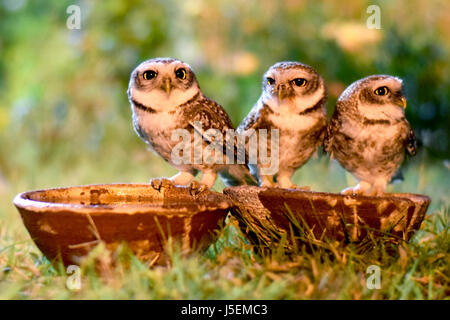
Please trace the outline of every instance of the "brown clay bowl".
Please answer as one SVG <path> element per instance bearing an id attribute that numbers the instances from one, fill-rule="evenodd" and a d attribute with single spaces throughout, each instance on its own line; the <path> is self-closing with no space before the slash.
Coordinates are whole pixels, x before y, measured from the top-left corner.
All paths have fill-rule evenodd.
<path id="1" fill-rule="evenodd" d="M 293 234 L 315 240 L 320 240 L 325 238 L 340 241 L 344 243 L 361 242 L 369 235 L 378 239 L 408 240 L 419 227 L 423 220 L 430 201 L 428 196 L 413 194 L 388 194 L 378 197 L 342 195 L 338 194 L 275 188 L 263 188 L 247 186 L 225 188 L 224 192 L 235 202 L 231 211 L 233 216 L 237 218 L 241 229 L 248 237 L 251 242 L 256 245 L 270 246 L 280 241 L 284 234 L 287 241 L 291 240 Z"/>
<path id="2" fill-rule="evenodd" d="M 159 191 L 146 184 L 109 184 L 105 185 L 91 185 L 25 192 L 16 196 L 14 202 L 31 237 L 47 258 L 53 261 L 60 258 L 66 265 L 77 264 L 97 245 L 102 242 L 111 250 L 115 250 L 122 241 L 142 260 L 160 264 L 165 264 L 164 246 L 169 236 L 180 243 L 183 252 L 205 249 L 214 239 L 214 232 L 224 220 L 229 210 L 230 202 L 228 198 L 220 193 L 205 191 L 195 194 L 188 187 L 170 186 L 162 187 Z"/>

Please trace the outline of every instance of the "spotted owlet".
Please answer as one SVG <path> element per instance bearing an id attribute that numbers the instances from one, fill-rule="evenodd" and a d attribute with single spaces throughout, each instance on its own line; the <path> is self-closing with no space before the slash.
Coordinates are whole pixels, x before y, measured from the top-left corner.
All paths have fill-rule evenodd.
<path id="1" fill-rule="evenodd" d="M 149 144 L 155 152 L 181 172 L 169 179 L 175 184 L 182 185 L 189 185 L 200 170 L 203 174 L 200 183 L 210 188 L 214 183 L 218 174 L 225 173 L 229 184 L 243 184 L 253 179 L 245 165 L 232 164 L 228 166 L 225 158 L 227 152 L 213 154 L 213 161 L 205 161 L 201 154 L 199 158 L 195 150 L 202 152 L 213 144 L 217 145 L 221 148 L 226 145 L 225 140 L 227 130 L 234 128 L 227 113 L 219 104 L 208 98 L 201 91 L 195 75 L 190 66 L 183 62 L 172 58 L 155 58 L 143 62 L 135 68 L 131 74 L 128 91 L 128 97 L 131 105 L 134 128 L 139 137 Z M 174 149 L 180 146 L 180 137 L 177 133 L 178 128 L 189 134 L 187 142 L 189 148 L 182 148 L 174 153 Z M 160 184 L 162 180 L 154 179 L 156 182 Z M 200 140 L 195 140 L 195 135 L 199 136 Z"/>
<path id="2" fill-rule="evenodd" d="M 262 94 L 250 112 L 237 129 L 242 136 L 253 129 L 255 134 L 259 136 L 264 128 L 268 134 L 267 141 L 268 153 L 273 152 L 269 141 L 274 138 L 271 129 L 278 129 L 278 170 L 275 175 L 265 174 L 261 170 L 268 165 L 262 163 L 258 157 L 258 174 L 261 186 L 278 186 L 282 188 L 294 188 L 291 178 L 296 169 L 304 165 L 323 143 L 327 124 L 326 109 L 327 94 L 324 80 L 312 67 L 298 62 L 279 62 L 269 68 L 263 77 Z M 273 181 L 276 176 L 276 183 Z"/>
<path id="3" fill-rule="evenodd" d="M 402 80 L 396 77 L 385 75 L 373 75 L 357 81 L 350 85 L 339 97 L 328 129 L 325 144 L 325 150 L 360 181 L 356 187 L 345 189 L 342 193 L 349 194 L 380 195 L 384 192 L 387 185 L 399 168 L 404 159 L 406 152 L 411 155 L 416 154 L 416 142 L 414 133 L 405 117 L 406 100 L 403 94 Z"/>

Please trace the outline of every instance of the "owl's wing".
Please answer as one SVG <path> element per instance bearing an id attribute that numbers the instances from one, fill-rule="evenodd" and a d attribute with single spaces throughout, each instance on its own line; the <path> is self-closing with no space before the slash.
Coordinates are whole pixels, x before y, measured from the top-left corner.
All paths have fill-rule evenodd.
<path id="1" fill-rule="evenodd" d="M 412 129 L 409 124 L 409 122 L 405 119 L 404 121 L 407 132 L 406 137 L 404 144 L 405 146 L 405 150 L 408 155 L 412 156 L 416 155 L 417 151 L 417 142 L 414 131 Z M 390 183 L 394 183 L 403 181 L 404 179 L 403 173 L 402 171 L 402 167 L 400 167 L 396 173 L 391 179 Z"/>
<path id="2" fill-rule="evenodd" d="M 199 134 L 200 134 L 204 141 L 208 143 L 212 143 L 216 142 L 225 145 L 224 141 L 214 141 L 214 134 L 211 132 L 206 132 L 210 129 L 215 129 L 220 131 L 225 139 L 225 134 L 228 129 L 233 129 L 232 123 L 228 115 L 220 105 L 213 101 L 205 97 L 200 97 L 188 111 L 187 118 L 190 126 Z"/>
<path id="3" fill-rule="evenodd" d="M 144 130 L 143 129 L 139 124 L 139 122 L 136 116 L 133 114 L 132 122 L 134 131 L 138 136 L 140 138 L 145 142 L 148 143 L 148 137 Z"/>
<path id="4" fill-rule="evenodd" d="M 336 108 L 328 125 L 325 133 L 324 144 L 324 151 L 330 154 L 330 157 L 333 158 L 332 149 L 334 135 L 339 129 L 341 125 L 341 121 L 339 119 L 339 113 L 336 106 Z"/>
<path id="5" fill-rule="evenodd" d="M 201 136 L 204 141 L 210 144 L 218 143 L 222 148 L 224 155 L 228 155 L 227 149 L 231 150 L 234 157 L 230 163 L 234 163 L 236 159 L 248 159 L 245 153 L 245 148 L 238 148 L 236 139 L 226 139 L 228 129 L 234 129 L 233 125 L 228 115 L 222 107 L 214 101 L 203 96 L 197 100 L 191 111 L 192 112 L 190 116 L 188 116 L 190 126 Z M 257 185 L 257 182 L 254 177 L 250 174 L 249 169 L 246 165 L 232 165 L 227 167 L 224 171 L 219 172 L 226 185 L 240 185 L 244 184 Z M 215 141 L 215 135 L 207 130 L 214 129 L 221 131 L 223 137 L 222 141 Z"/>
<path id="6" fill-rule="evenodd" d="M 407 153 L 411 156 L 412 156 L 416 155 L 417 151 L 417 142 L 416 137 L 414 132 L 407 121 L 406 121 L 408 129 L 408 133 L 405 142 L 405 148 Z"/>

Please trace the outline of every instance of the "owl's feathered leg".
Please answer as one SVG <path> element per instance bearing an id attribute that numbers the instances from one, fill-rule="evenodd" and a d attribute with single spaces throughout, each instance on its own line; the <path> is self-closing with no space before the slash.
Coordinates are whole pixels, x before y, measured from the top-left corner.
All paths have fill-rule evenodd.
<path id="1" fill-rule="evenodd" d="M 193 180 L 190 185 L 190 189 L 191 195 L 195 196 L 204 191 L 211 189 L 215 182 L 217 177 L 217 172 L 213 171 L 204 171 L 202 175 L 202 178 L 200 182 Z"/>
<path id="2" fill-rule="evenodd" d="M 274 176 L 272 175 L 266 175 L 262 174 L 264 168 L 266 168 L 270 166 L 270 164 L 261 164 L 259 163 L 257 167 L 257 174 L 259 182 L 259 185 L 262 187 L 276 187 L 276 184 L 274 180 Z"/>
<path id="3" fill-rule="evenodd" d="M 185 171 L 180 171 L 180 172 L 168 179 L 171 181 L 176 185 L 187 185 L 193 181 L 194 177 L 195 177 L 193 173 Z"/>
<path id="4" fill-rule="evenodd" d="M 293 171 L 291 170 L 282 170 L 280 169 L 277 176 L 277 182 L 279 187 L 284 188 L 296 188 L 296 186 L 291 180 L 292 174 L 293 176 Z"/>
<path id="5" fill-rule="evenodd" d="M 200 184 L 204 185 L 209 189 L 213 186 L 216 180 L 217 176 L 217 172 L 213 171 L 207 171 L 203 172 L 202 178 L 200 182 Z"/>
<path id="6" fill-rule="evenodd" d="M 263 187 L 273 187 L 277 185 L 274 182 L 273 176 L 263 175 L 259 175 L 260 179 L 260 186 Z"/>
<path id="7" fill-rule="evenodd" d="M 373 183 L 372 189 L 369 194 L 369 195 L 374 196 L 380 196 L 384 194 L 388 183 L 388 180 L 386 179 L 377 179 L 374 184 Z"/>
<path id="8" fill-rule="evenodd" d="M 279 187 L 284 188 L 294 188 L 300 190 L 307 191 L 311 190 L 309 186 L 299 186 L 293 183 L 291 179 L 295 171 L 293 170 L 280 170 L 277 177 L 277 183 Z"/>

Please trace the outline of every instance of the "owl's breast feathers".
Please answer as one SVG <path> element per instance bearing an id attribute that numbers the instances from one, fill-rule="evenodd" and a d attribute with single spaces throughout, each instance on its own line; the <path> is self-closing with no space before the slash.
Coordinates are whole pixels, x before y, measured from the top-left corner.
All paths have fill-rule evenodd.
<path id="1" fill-rule="evenodd" d="M 267 130 L 267 138 L 269 142 L 272 137 L 271 129 L 275 129 L 279 130 L 279 149 L 280 166 L 298 168 L 304 164 L 323 142 L 327 125 L 327 121 L 324 107 L 325 99 L 322 99 L 309 108 L 297 113 L 279 113 L 277 109 L 273 109 L 268 105 L 259 100 L 238 128 L 239 132 L 243 133 L 252 129 L 259 136 L 259 130 L 263 129 Z M 267 143 L 267 154 L 271 156 L 271 143 Z"/>
<path id="2" fill-rule="evenodd" d="M 259 100 L 250 112 L 238 127 L 238 131 L 243 132 L 252 129 L 256 130 L 259 129 L 266 129 L 268 130 L 277 128 L 283 130 L 297 130 L 301 131 L 306 124 L 307 129 L 321 127 L 322 132 L 326 127 L 325 102 L 327 98 L 322 98 L 313 106 L 297 113 L 284 114 L 280 114 L 270 108 L 270 106 Z M 301 118 L 304 116 L 311 116 L 314 118 Z"/>
<path id="3" fill-rule="evenodd" d="M 330 122 L 328 126 L 324 144 L 325 151 L 329 153 L 330 157 L 335 158 L 346 168 L 351 171 L 357 170 L 357 168 L 368 167 L 372 166 L 373 171 L 377 168 L 378 172 L 387 172 L 395 171 L 403 160 L 406 151 L 409 155 L 414 155 L 416 150 L 416 143 L 415 136 L 407 120 L 404 118 L 398 120 L 388 119 L 372 120 L 343 111 L 337 106 Z"/>

